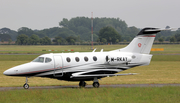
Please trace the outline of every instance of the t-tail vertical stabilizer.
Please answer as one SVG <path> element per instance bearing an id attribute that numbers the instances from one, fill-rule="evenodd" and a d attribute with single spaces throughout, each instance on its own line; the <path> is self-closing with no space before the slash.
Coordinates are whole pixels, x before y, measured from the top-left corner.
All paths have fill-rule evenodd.
<path id="1" fill-rule="evenodd" d="M 170 30 L 172 29 L 167 29 L 151 28 L 145 28 L 141 30 L 137 35 L 130 43 L 129 45 L 121 49 L 115 50 L 113 51 L 120 52 L 129 52 L 136 53 L 145 54 L 149 54 L 153 44 L 155 38 L 157 33 L 163 30 Z"/>

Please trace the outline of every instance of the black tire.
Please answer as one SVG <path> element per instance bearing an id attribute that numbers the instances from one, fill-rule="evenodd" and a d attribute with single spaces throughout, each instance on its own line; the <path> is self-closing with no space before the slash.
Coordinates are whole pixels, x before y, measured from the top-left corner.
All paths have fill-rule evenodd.
<path id="1" fill-rule="evenodd" d="M 94 82 L 93 85 L 94 88 L 98 88 L 100 84 L 98 82 Z"/>
<path id="2" fill-rule="evenodd" d="M 85 87 L 86 86 L 86 82 L 82 81 L 79 82 L 79 87 Z"/>
<path id="3" fill-rule="evenodd" d="M 29 87 L 30 86 L 26 83 L 23 85 L 24 89 L 28 89 Z"/>

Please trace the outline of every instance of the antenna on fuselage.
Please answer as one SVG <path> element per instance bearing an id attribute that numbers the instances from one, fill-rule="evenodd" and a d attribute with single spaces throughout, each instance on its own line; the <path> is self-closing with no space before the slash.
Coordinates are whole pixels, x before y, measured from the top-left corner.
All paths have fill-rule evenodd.
<path id="1" fill-rule="evenodd" d="M 91 52 L 95 52 L 96 51 L 96 47 L 95 49 Z"/>
<path id="2" fill-rule="evenodd" d="M 103 52 L 103 50 L 102 48 L 100 52 Z"/>

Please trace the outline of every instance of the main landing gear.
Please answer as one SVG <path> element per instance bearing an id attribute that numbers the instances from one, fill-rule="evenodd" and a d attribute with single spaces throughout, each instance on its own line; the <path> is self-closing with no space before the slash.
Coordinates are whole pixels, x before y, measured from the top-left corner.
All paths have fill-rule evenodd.
<path id="1" fill-rule="evenodd" d="M 29 88 L 28 81 L 28 77 L 26 77 L 26 83 L 23 85 L 24 89 L 28 89 Z"/>
<path id="2" fill-rule="evenodd" d="M 100 85 L 98 81 L 97 77 L 95 77 L 93 82 L 93 86 L 94 88 L 98 88 Z"/>
<path id="3" fill-rule="evenodd" d="M 85 87 L 86 86 L 86 82 L 84 81 L 80 81 L 79 83 L 79 87 Z"/>
<path id="4" fill-rule="evenodd" d="M 94 88 L 98 88 L 100 84 L 98 82 L 94 82 L 93 85 Z"/>
<path id="5" fill-rule="evenodd" d="M 96 76 L 93 81 L 93 84 L 92 84 L 94 88 L 98 88 L 100 85 Z M 84 81 L 80 81 L 79 83 L 79 87 L 85 87 L 86 86 L 86 82 Z"/>

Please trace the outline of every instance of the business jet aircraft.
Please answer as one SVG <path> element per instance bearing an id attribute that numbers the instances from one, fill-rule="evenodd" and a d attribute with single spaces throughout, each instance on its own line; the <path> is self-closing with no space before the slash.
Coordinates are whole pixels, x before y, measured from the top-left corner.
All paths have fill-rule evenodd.
<path id="1" fill-rule="evenodd" d="M 31 62 L 14 67 L 11 68 L 3 72 L 5 73 L 2 74 L 9 76 L 19 76 L 26 77 L 26 83 L 22 86 L 26 89 L 30 88 L 29 87 L 28 82 L 28 78 L 31 77 L 43 77 L 54 78 L 59 80 L 74 81 L 80 81 L 79 84 L 80 87 L 84 87 L 86 86 L 86 82 L 84 81 L 93 81 L 93 87 L 94 87 L 98 88 L 100 84 L 99 85 L 98 79 L 111 76 L 114 76 L 133 75 L 137 73 L 119 74 L 114 74 L 125 70 L 126 70 L 133 67 L 147 65 L 150 63 L 152 56 L 153 55 L 149 54 L 154 40 L 157 33 L 163 30 L 171 30 L 169 29 L 147 28 L 143 28 L 131 42 L 129 45 L 121 49 L 119 49 L 107 52 L 103 52 L 103 49 L 99 52 L 95 52 L 95 50 L 92 51 L 94 52 L 86 52 L 78 53 L 80 52 L 70 53 L 56 53 L 44 54 L 38 57 Z"/>

